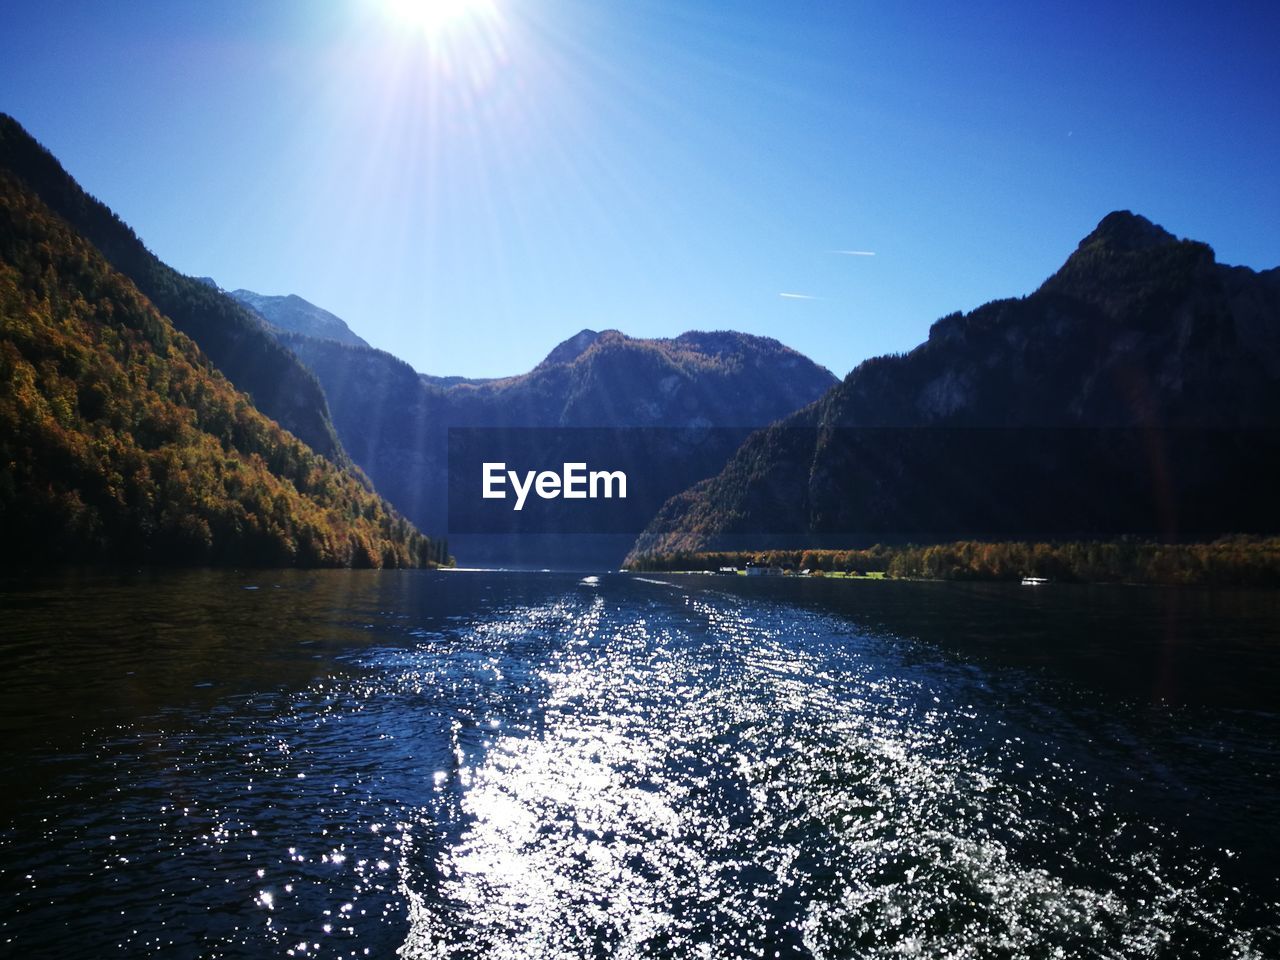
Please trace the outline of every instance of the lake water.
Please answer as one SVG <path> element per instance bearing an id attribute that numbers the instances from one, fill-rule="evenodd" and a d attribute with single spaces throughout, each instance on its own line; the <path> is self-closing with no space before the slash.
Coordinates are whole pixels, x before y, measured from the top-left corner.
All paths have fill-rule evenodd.
<path id="1" fill-rule="evenodd" d="M 73 575 L 0 583 L 0 645 L 4 666 L 0 819 L 0 954 L 18 957 L 489 957 L 1280 957 L 1280 593 L 691 577 L 457 572 L 182 573 Z"/>

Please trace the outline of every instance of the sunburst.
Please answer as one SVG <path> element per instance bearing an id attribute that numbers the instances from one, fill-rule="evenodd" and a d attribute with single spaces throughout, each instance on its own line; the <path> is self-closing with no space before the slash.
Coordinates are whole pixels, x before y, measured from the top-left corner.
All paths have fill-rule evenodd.
<path id="1" fill-rule="evenodd" d="M 388 17 L 404 29 L 416 32 L 426 39 L 434 41 L 457 29 L 470 29 L 480 26 L 484 21 L 493 19 L 496 14 L 493 0 L 378 0 Z"/>

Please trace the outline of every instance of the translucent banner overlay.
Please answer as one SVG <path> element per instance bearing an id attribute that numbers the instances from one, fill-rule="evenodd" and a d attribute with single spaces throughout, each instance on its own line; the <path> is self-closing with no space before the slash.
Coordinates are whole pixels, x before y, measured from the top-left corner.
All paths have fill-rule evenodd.
<path id="1" fill-rule="evenodd" d="M 1188 539 L 1230 532 L 1269 532 L 1280 529 L 1280 431 L 1269 429 L 1032 428 L 892 427 L 814 429 L 776 427 L 754 434 L 745 429 L 657 428 L 595 429 L 450 429 L 448 472 L 450 534 L 638 534 L 652 523 L 669 530 L 706 523 L 725 535 L 842 536 L 847 540 L 1012 539 L 1129 535 Z M 668 499 L 713 476 L 712 482 L 668 505 Z"/>

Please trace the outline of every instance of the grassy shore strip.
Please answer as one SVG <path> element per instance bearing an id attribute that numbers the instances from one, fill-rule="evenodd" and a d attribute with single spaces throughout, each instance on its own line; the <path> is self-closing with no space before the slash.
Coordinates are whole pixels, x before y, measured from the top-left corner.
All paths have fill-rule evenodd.
<path id="1" fill-rule="evenodd" d="M 868 578 L 1017 581 L 1025 577 L 1041 577 L 1054 582 L 1202 585 L 1280 586 L 1280 538 L 1236 535 L 1205 543 L 1170 544 L 1126 539 L 1111 541 L 1080 541 L 1049 543 L 964 541 L 935 545 L 877 546 L 859 550 L 776 550 L 673 553 L 641 556 L 628 564 L 628 570 L 651 572 L 702 572 L 733 568 L 739 572 L 752 565 L 814 575 Z"/>

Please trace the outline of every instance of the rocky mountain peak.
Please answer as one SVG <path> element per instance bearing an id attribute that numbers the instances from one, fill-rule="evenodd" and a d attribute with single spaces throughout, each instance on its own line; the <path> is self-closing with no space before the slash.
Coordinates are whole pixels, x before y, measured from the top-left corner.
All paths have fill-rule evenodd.
<path id="1" fill-rule="evenodd" d="M 1175 236 L 1143 216 L 1124 210 L 1111 212 L 1101 220 L 1095 229 L 1080 242 L 1078 249 L 1085 249 L 1099 244 L 1121 252 L 1134 252 L 1179 242 Z"/>
<path id="2" fill-rule="evenodd" d="M 576 359 L 601 337 L 602 333 L 589 329 L 584 329 L 557 345 L 546 357 L 540 366 L 545 366 L 570 363 Z"/>

